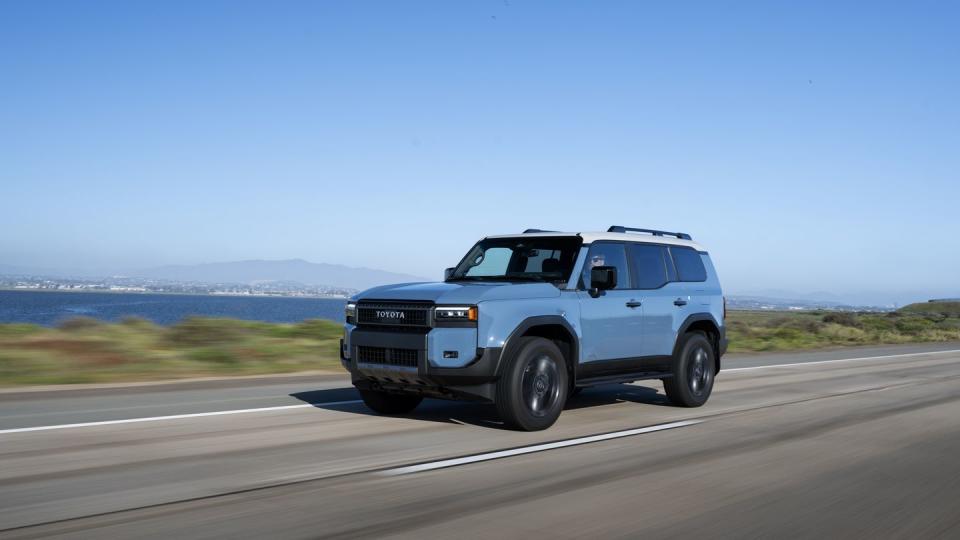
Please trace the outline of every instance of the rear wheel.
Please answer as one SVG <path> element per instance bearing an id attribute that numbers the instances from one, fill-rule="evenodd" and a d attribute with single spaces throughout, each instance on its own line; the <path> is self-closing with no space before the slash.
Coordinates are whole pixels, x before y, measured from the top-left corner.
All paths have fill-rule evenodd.
<path id="1" fill-rule="evenodd" d="M 552 342 L 544 338 L 532 337 L 523 337 L 520 342 L 517 352 L 512 358 L 508 359 L 496 389 L 495 404 L 500 415 L 508 427 L 528 431 L 542 430 L 551 426 L 558 418 L 566 401 L 568 388 L 568 376 L 563 356 L 559 348 Z"/>
<path id="2" fill-rule="evenodd" d="M 368 407 L 377 413 L 390 415 L 395 414 L 402 414 L 410 412 L 418 406 L 423 398 L 415 395 L 392 394 L 373 390 L 359 389 L 360 397 Z"/>
<path id="3" fill-rule="evenodd" d="M 698 407 L 706 403 L 712 391 L 714 380 L 715 352 L 711 343 L 704 334 L 697 332 L 692 332 L 684 335 L 680 344 L 679 351 L 673 363 L 673 376 L 663 380 L 666 395 L 673 404 L 685 407 Z"/>

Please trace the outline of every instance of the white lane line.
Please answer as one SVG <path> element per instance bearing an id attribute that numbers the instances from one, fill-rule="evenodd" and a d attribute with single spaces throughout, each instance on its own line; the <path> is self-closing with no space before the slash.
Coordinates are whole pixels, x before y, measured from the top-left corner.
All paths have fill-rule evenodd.
<path id="1" fill-rule="evenodd" d="M 960 353 L 960 349 L 956 350 L 950 350 L 909 353 L 890 355 L 867 357 L 861 357 L 829 360 L 806 362 L 801 362 L 782 364 L 767 365 L 727 369 L 722 368 L 720 372 L 721 374 L 733 372 L 745 371 L 770 368 L 802 366 L 844 362 L 857 361 L 864 361 L 886 359 L 932 354 Z"/>
<path id="2" fill-rule="evenodd" d="M 311 404 L 304 404 L 232 410 L 150 417 L 79 423 L 20 428 L 0 430 L 0 434 L 5 434 L 64 429 L 134 423 L 182 419 L 215 416 L 263 412 L 336 405 L 341 405 L 362 403 L 361 399 Z"/>
<path id="3" fill-rule="evenodd" d="M 387 476 L 396 476 L 452 467 L 462 465 L 520 455 L 614 439 L 677 428 L 701 423 L 701 420 L 687 420 L 664 424 L 571 439 L 468 456 L 424 463 L 385 470 L 378 473 Z"/>

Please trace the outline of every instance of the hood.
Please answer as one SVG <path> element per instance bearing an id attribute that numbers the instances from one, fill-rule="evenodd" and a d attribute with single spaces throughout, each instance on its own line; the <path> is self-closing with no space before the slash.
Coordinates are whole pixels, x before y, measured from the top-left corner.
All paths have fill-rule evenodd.
<path id="1" fill-rule="evenodd" d="M 476 304 L 480 302 L 491 300 L 545 298 L 560 296 L 560 289 L 548 283 L 515 283 L 449 282 L 433 282 L 431 283 L 408 283 L 376 287 L 357 294 L 350 300 L 393 300 L 430 301 L 440 304 Z"/>

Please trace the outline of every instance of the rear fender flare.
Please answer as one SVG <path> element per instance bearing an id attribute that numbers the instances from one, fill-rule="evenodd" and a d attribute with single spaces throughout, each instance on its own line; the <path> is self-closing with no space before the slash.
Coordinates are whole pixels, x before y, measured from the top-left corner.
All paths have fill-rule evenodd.
<path id="1" fill-rule="evenodd" d="M 722 327 L 710 313 L 697 313 L 689 315 L 680 326 L 677 332 L 676 339 L 672 355 L 675 359 L 679 351 L 681 337 L 696 323 L 704 321 L 708 322 L 717 336 L 717 341 L 716 346 L 719 347 L 719 343 L 724 337 L 723 325 Z M 720 351 L 718 347 L 714 352 L 715 354 L 716 368 L 715 372 L 720 372 Z"/>

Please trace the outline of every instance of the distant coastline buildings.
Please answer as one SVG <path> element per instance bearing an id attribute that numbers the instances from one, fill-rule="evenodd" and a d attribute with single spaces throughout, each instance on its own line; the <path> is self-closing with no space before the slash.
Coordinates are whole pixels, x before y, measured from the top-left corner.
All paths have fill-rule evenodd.
<path id="1" fill-rule="evenodd" d="M 163 294 L 177 294 L 247 296 L 303 297 L 320 298 L 347 298 L 356 292 L 352 289 L 332 286 L 319 286 L 307 285 L 291 282 L 260 282 L 251 284 L 184 282 L 126 277 L 94 278 L 57 278 L 41 276 L 0 276 L 0 289 L 11 290 L 78 292 L 148 293 Z"/>

